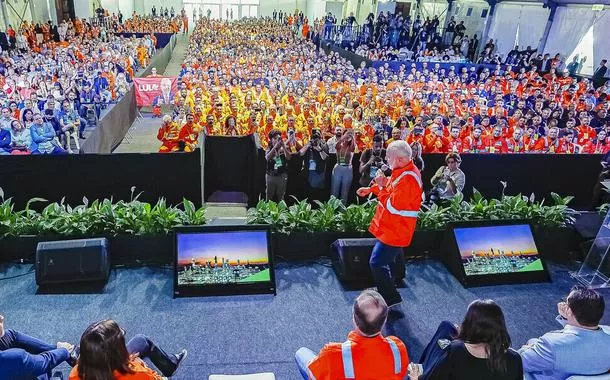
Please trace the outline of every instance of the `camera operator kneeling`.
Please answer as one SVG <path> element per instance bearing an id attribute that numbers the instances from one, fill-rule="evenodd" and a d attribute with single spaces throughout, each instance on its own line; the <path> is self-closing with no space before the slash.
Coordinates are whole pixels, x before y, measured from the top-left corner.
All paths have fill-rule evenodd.
<path id="1" fill-rule="evenodd" d="M 461 161 L 459 154 L 452 152 L 447 155 L 445 159 L 446 165 L 439 168 L 431 179 L 431 183 L 434 187 L 429 191 L 428 202 L 429 204 L 438 203 L 444 200 L 449 200 L 453 198 L 463 190 L 465 183 L 465 175 L 459 168 Z"/>

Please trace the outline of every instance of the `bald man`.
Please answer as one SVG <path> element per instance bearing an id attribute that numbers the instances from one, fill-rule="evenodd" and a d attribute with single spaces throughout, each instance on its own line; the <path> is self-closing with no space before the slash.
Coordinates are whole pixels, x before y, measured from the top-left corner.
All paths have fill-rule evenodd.
<path id="1" fill-rule="evenodd" d="M 378 197 L 378 203 L 376 213 L 370 224 L 369 231 L 378 239 L 373 249 L 369 264 L 379 292 L 390 307 L 400 304 L 402 300 L 391 274 L 390 267 L 399 255 L 403 255 L 403 247 L 409 246 L 416 226 L 417 218 L 421 206 L 423 186 L 420 173 L 412 160 L 412 150 L 406 141 L 400 140 L 389 143 L 386 153 L 388 165 L 392 170 L 391 176 L 387 177 L 379 169 L 371 187 L 362 187 L 357 190 L 357 194 L 362 197 L 367 196 L 372 193 Z"/>
<path id="2" fill-rule="evenodd" d="M 300 348 L 295 355 L 296 362 L 302 375 L 305 380 L 333 380 L 354 379 L 371 380 L 375 379 L 398 380 L 405 377 L 409 363 L 408 353 L 405 345 L 399 338 L 392 336 L 384 337 L 380 334 L 387 319 L 388 307 L 382 296 L 374 290 L 365 290 L 356 299 L 353 306 L 353 314 L 352 318 L 354 330 L 349 333 L 347 342 L 341 343 L 330 343 L 325 345 L 318 356 L 308 348 Z"/>

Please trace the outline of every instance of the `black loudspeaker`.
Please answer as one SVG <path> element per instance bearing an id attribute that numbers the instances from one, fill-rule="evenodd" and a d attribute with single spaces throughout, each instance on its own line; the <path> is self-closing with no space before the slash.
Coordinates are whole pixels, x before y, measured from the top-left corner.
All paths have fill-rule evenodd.
<path id="1" fill-rule="evenodd" d="M 368 286 L 374 283 L 370 269 L 369 262 L 373 248 L 377 241 L 375 238 L 363 238 L 359 239 L 338 239 L 331 245 L 333 266 L 338 276 L 342 281 L 353 285 L 360 284 L 364 286 Z M 401 282 L 405 277 L 405 267 L 404 254 L 400 254 L 391 267 L 392 276 L 397 282 Z"/>
<path id="2" fill-rule="evenodd" d="M 106 282 L 109 274 L 108 242 L 106 238 L 96 238 L 92 239 L 86 239 L 42 242 L 38 243 L 36 254 L 36 282 L 38 286 L 79 282 Z"/>

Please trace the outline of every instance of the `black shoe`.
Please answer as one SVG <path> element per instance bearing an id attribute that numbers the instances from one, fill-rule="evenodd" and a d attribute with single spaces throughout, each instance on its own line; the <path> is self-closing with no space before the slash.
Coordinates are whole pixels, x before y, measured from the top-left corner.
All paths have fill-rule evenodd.
<path id="1" fill-rule="evenodd" d="M 173 371 L 171 374 L 166 374 L 167 377 L 170 377 L 176 372 L 180 365 L 188 355 L 188 351 L 186 349 L 182 349 L 178 354 L 175 354 L 176 359 L 177 359 L 174 370 Z"/>
<path id="2" fill-rule="evenodd" d="M 86 138 L 83 133 L 80 133 L 79 136 L 80 139 L 86 139 Z"/>
<path id="3" fill-rule="evenodd" d="M 72 367 L 75 367 L 77 364 L 80 352 L 80 348 L 79 345 L 75 345 L 73 350 L 70 353 L 69 357 L 66 361 L 66 363 Z"/>

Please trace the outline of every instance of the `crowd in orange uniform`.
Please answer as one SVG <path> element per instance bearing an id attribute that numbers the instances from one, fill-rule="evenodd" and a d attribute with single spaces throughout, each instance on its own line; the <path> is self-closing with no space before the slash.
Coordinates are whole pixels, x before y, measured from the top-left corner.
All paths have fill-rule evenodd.
<path id="1" fill-rule="evenodd" d="M 377 68 L 355 67 L 335 53 L 327 54 L 288 27 L 265 19 L 240 21 L 229 23 L 204 19 L 200 21 L 191 37 L 189 48 L 180 76 L 179 90 L 174 99 L 175 109 L 171 122 L 178 128 L 186 122 L 186 115 L 192 115 L 196 129 L 211 135 L 242 135 L 258 133 L 263 147 L 267 146 L 267 135 L 271 129 L 279 129 L 293 150 L 306 143 L 316 127 L 326 139 L 332 137 L 337 126 L 354 130 L 358 152 L 370 147 L 375 133 L 381 133 L 386 140 L 397 139 L 420 143 L 425 153 L 445 153 L 453 151 L 461 153 L 606 153 L 610 148 L 610 141 L 607 136 L 610 87 L 594 89 L 590 81 L 552 73 L 542 76 L 534 70 L 515 69 L 498 66 L 495 71 L 464 70 L 459 72 L 426 65 L 420 70 L 403 66 L 397 72 L 385 67 Z M 167 145 L 164 140 L 162 151 L 178 150 L 177 143 Z"/>

